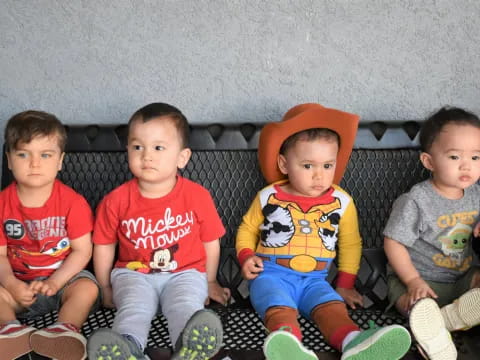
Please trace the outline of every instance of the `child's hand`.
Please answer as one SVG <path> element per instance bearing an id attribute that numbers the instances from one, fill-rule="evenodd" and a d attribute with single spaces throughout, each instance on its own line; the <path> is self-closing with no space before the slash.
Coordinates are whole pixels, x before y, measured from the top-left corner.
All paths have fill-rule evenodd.
<path id="1" fill-rule="evenodd" d="M 109 286 L 107 286 L 101 287 L 102 296 L 103 300 L 103 306 L 107 308 L 115 308 L 115 304 L 113 302 L 113 294 L 111 285 Z"/>
<path id="2" fill-rule="evenodd" d="M 47 280 L 35 280 L 30 283 L 30 289 L 36 294 L 40 293 L 41 294 L 47 296 L 52 296 L 56 294 L 58 292 L 59 288 L 57 284 L 49 279 L 45 279 Z"/>
<path id="3" fill-rule="evenodd" d="M 480 235 L 480 222 L 478 222 L 475 226 L 473 231 L 474 237 L 479 237 Z"/>
<path id="4" fill-rule="evenodd" d="M 242 276 L 247 280 L 251 280 L 257 277 L 259 273 L 263 271 L 263 263 L 262 259 L 255 255 L 250 257 L 244 262 L 244 263 L 242 267 Z"/>
<path id="5" fill-rule="evenodd" d="M 36 296 L 35 292 L 31 290 L 28 284 L 20 280 L 17 280 L 11 285 L 7 289 L 10 293 L 16 302 L 25 308 L 31 306 L 36 300 Z"/>
<path id="6" fill-rule="evenodd" d="M 433 291 L 427 283 L 420 277 L 416 277 L 407 283 L 407 291 L 409 299 L 409 305 L 411 306 L 417 301 L 423 298 L 427 297 L 438 298 L 437 294 Z"/>
<path id="7" fill-rule="evenodd" d="M 231 295 L 230 290 L 229 288 L 225 288 L 221 287 L 219 283 L 215 280 L 215 281 L 208 282 L 208 294 L 209 296 L 206 301 L 206 305 L 208 305 L 211 299 L 225 306 L 227 305 Z"/>
<path id="8" fill-rule="evenodd" d="M 337 293 L 341 296 L 350 308 L 355 309 L 356 309 L 356 305 L 363 306 L 363 298 L 361 294 L 355 289 L 354 288 L 350 289 L 338 287 L 336 289 Z"/>

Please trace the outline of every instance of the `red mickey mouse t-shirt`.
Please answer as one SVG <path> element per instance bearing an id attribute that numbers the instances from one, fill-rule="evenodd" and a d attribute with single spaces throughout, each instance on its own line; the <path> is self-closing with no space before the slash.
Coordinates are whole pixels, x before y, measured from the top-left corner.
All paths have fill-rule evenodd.
<path id="1" fill-rule="evenodd" d="M 31 280 L 43 276 L 50 276 L 55 270 L 59 268 L 71 251 L 70 242 L 92 231 L 93 225 L 93 219 L 92 212 L 88 203 L 82 196 L 60 181 L 56 180 L 52 189 L 52 193 L 44 206 L 37 208 L 31 208 L 25 207 L 21 204 L 17 194 L 17 187 L 15 181 L 0 193 L 0 214 L 4 228 L 0 233 L 0 246 L 7 246 L 7 256 L 16 277 L 22 280 Z"/>
<path id="2" fill-rule="evenodd" d="M 202 243 L 215 240 L 224 235 L 225 230 L 210 194 L 204 187 L 181 176 L 177 176 L 177 183 L 171 192 L 164 197 L 152 199 L 143 197 L 139 191 L 137 179 L 133 179 L 120 186 L 107 195 L 100 204 L 97 210 L 93 239 L 94 244 L 110 244 L 119 242 L 118 259 L 114 267 L 124 267 L 132 270 L 146 273 L 155 272 L 177 272 L 193 268 L 205 273 L 206 254 Z"/>

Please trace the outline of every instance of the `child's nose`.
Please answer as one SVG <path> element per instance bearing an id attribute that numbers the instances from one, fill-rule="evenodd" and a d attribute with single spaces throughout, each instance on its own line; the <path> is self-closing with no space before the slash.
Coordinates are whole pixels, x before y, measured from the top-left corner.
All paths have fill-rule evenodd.
<path id="1" fill-rule="evenodd" d="M 151 151 L 150 151 L 147 149 L 146 148 L 143 152 L 142 156 L 143 160 L 148 161 L 150 161 L 152 157 L 151 155 Z"/>
<path id="2" fill-rule="evenodd" d="M 471 164 L 470 161 L 466 160 L 462 161 L 462 162 L 460 166 L 460 169 L 465 170 L 469 170 L 471 168 Z"/>
<path id="3" fill-rule="evenodd" d="M 30 166 L 33 167 L 38 167 L 40 163 L 40 158 L 37 156 L 33 156 L 31 157 Z"/>

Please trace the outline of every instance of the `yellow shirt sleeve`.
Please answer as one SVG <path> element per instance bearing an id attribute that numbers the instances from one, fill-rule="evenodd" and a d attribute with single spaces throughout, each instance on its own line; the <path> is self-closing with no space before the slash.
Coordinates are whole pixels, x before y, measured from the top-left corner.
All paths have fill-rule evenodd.
<path id="1" fill-rule="evenodd" d="M 357 210 L 352 199 L 340 220 L 339 226 L 338 243 L 338 257 L 339 271 L 345 272 L 353 275 L 357 274 L 360 266 L 362 247 L 362 242 L 359 230 Z"/>
<path id="2" fill-rule="evenodd" d="M 260 199 L 258 194 L 257 194 L 248 211 L 243 217 L 242 221 L 238 229 L 236 237 L 236 249 L 237 255 L 241 250 L 245 249 L 249 249 L 255 251 L 257 247 L 259 241 L 260 231 L 259 226 L 263 223 L 264 219 L 261 207 Z"/>

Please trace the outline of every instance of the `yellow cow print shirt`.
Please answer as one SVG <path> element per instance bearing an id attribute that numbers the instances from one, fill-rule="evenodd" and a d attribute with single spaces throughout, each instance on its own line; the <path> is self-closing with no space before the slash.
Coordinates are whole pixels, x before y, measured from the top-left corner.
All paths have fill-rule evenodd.
<path id="1" fill-rule="evenodd" d="M 331 262 L 336 256 L 338 248 L 339 256 L 339 271 L 353 275 L 357 274 L 359 268 L 361 255 L 361 238 L 359 234 L 357 212 L 352 198 L 339 186 L 335 185 L 325 194 L 317 198 L 300 197 L 288 194 L 282 191 L 279 186 L 287 180 L 284 180 L 263 188 L 257 195 L 248 211 L 244 216 L 237 234 L 236 249 L 238 254 L 247 248 L 265 260 L 275 261 L 282 265 L 303 273 L 308 273 L 317 270 L 327 270 Z"/>

